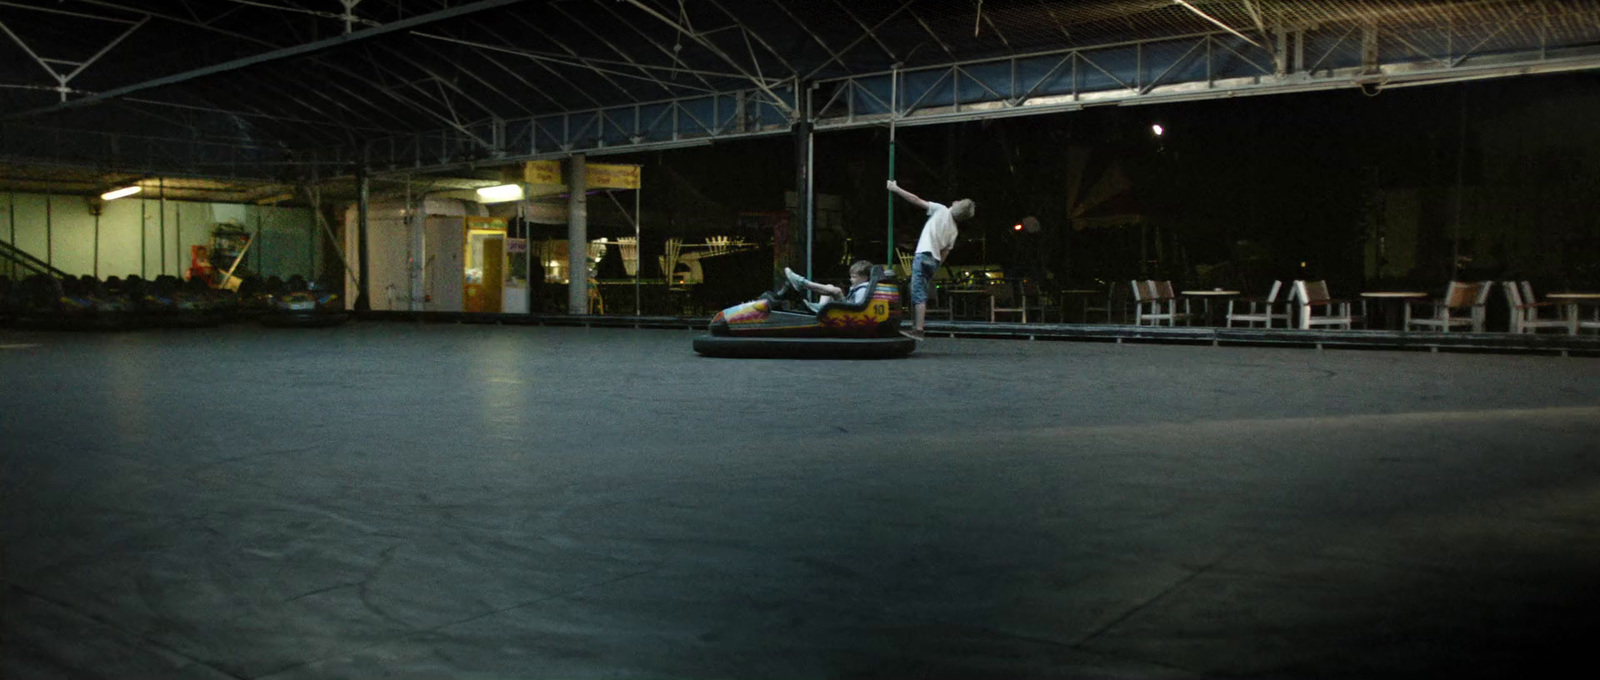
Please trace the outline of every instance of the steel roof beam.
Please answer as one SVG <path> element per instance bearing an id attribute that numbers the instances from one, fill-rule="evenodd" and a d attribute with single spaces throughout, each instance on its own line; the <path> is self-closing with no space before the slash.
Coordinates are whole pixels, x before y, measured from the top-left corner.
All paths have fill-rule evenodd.
<path id="1" fill-rule="evenodd" d="M 380 126 L 374 116 L 367 112 L 356 108 L 349 103 L 328 94 L 318 87 L 305 88 L 313 96 L 320 98 L 341 109 L 345 110 L 376 127 Z M 400 117 L 385 107 L 379 106 L 373 102 L 350 91 L 341 85 L 330 80 L 322 81 L 331 84 L 336 88 L 345 92 L 345 96 L 354 102 L 364 104 L 368 109 L 403 125 L 409 124 L 405 119 Z M 278 74 L 260 73 L 261 79 L 266 80 Z"/>
<path id="2" fill-rule="evenodd" d="M 93 65 L 148 21 L 149 16 L 134 22 L 123 32 L 114 38 L 86 60 L 81 62 L 41 57 L 19 36 L 10 29 L 4 22 L 0 22 L 0 30 L 5 33 L 31 57 L 58 83 L 56 89 L 62 102 L 66 101 L 69 92 L 79 92 L 69 87 L 70 82 L 86 69 Z M 63 74 L 56 70 L 51 64 L 60 64 L 77 67 L 70 72 Z"/>
<path id="3" fill-rule="evenodd" d="M 1223 22 L 1209 15 L 1186 0 L 1174 0 L 1175 3 L 1184 7 L 1209 22 L 1253 44 L 1262 49 L 1266 49 L 1264 46 Z"/>
<path id="4" fill-rule="evenodd" d="M 729 78 L 743 78 L 741 75 L 654 65 L 639 64 L 589 57 L 564 56 L 518 48 L 493 45 L 447 36 L 422 33 L 414 33 L 419 37 L 458 44 L 478 49 L 520 56 L 537 61 L 543 61 L 576 68 L 585 68 L 619 77 L 661 83 L 658 77 L 641 75 L 599 67 L 595 65 L 633 66 L 644 71 L 654 70 L 672 73 L 688 73 L 698 76 L 708 75 Z M 673 84 L 673 87 L 708 93 L 714 91 L 714 87 L 701 88 L 689 85 Z M 668 89 L 667 95 L 672 96 L 679 94 Z"/>
<path id="5" fill-rule="evenodd" d="M 906 13 L 913 18 L 945 53 L 953 61 L 957 59 L 950 46 L 943 41 L 921 17 L 909 8 Z M 911 54 L 908 53 L 905 58 L 909 60 Z M 914 54 L 915 48 L 912 49 Z"/>
<path id="6" fill-rule="evenodd" d="M 524 105 L 521 100 L 507 93 L 496 84 L 491 83 L 478 74 L 475 69 L 460 66 L 458 70 L 470 79 L 478 83 L 488 90 L 510 102 L 527 115 L 534 115 L 536 112 Z M 437 56 L 443 57 L 442 53 L 424 43 L 419 43 L 428 51 Z"/>
<path id="7" fill-rule="evenodd" d="M 82 13 L 32 5 L 27 5 L 6 1 L 0 1 L 0 6 L 11 7 L 61 15 L 119 23 L 132 24 L 138 20 L 127 19 Z"/>
<path id="8" fill-rule="evenodd" d="M 386 24 L 382 26 L 332 38 L 275 50 L 260 54 L 137 83 L 57 105 L 11 115 L 7 119 L 50 113 L 112 99 L 148 89 L 170 85 L 293 57 L 305 55 L 441 21 L 514 4 L 524 0 L 477 0 L 470 3 Z"/>
<path id="9" fill-rule="evenodd" d="M 455 93 L 461 99 L 480 110 L 487 116 L 491 117 L 495 116 L 495 111 L 472 96 L 458 85 L 429 68 L 418 63 L 397 50 L 389 48 L 393 55 L 406 62 L 429 76 L 427 80 L 410 84 L 413 88 L 425 94 L 427 93 L 420 83 L 432 82 L 439 90 L 439 98 L 430 97 L 449 108 L 452 115 L 459 124 L 460 122 L 446 89 Z"/>
<path id="10" fill-rule="evenodd" d="M 804 22 L 802 21 L 779 0 L 771 0 L 773 4 L 779 8 L 797 27 L 808 35 L 835 61 L 842 63 L 842 59 L 839 53 L 834 50 L 815 32 Z"/>
<path id="11" fill-rule="evenodd" d="M 901 60 L 876 36 L 875 30 L 911 5 L 914 0 L 907 0 L 872 27 L 868 27 L 851 13 L 841 3 L 839 7 L 863 29 L 864 33 L 844 48 L 829 61 L 823 64 L 804 76 L 805 81 L 811 79 L 834 62 L 849 70 L 847 66 L 842 59 L 842 55 L 848 52 L 858 44 L 869 37 L 879 44 L 893 63 L 897 63 Z M 839 0 L 835 0 L 836 5 Z"/>
<path id="12" fill-rule="evenodd" d="M 534 64 L 562 82 L 574 92 L 588 100 L 593 106 L 601 106 L 599 100 L 586 89 L 579 87 L 564 74 L 541 61 L 534 59 Z M 492 27 L 483 26 L 484 32 L 503 43 L 510 43 L 503 35 Z M 570 105 L 563 108 L 570 109 Z"/>
<path id="13" fill-rule="evenodd" d="M 444 122 L 452 128 L 471 138 L 485 149 L 493 151 L 498 150 L 492 142 L 483 139 L 470 131 L 460 119 L 445 90 L 447 87 L 469 103 L 477 107 L 490 117 L 495 117 L 495 112 L 474 98 L 459 87 L 431 70 L 417 63 L 393 48 L 388 48 L 401 60 L 409 63 L 414 67 L 431 76 L 431 81 L 440 89 L 440 96 L 436 99 L 448 109 L 450 114 L 448 118 L 434 111 L 424 109 L 425 112 Z M 419 92 L 433 98 L 419 83 L 411 86 Z"/>
<path id="14" fill-rule="evenodd" d="M 1052 24 L 1061 32 L 1063 39 L 1070 42 L 1073 38 L 1071 33 L 1061 21 L 1051 4 L 1051 0 L 1039 0 L 1041 7 L 1051 19 Z"/>
<path id="15" fill-rule="evenodd" d="M 528 27 L 532 31 L 539 34 L 542 38 L 562 49 L 570 57 L 582 64 L 625 96 L 631 97 L 633 93 L 611 78 L 611 76 L 585 61 L 583 57 L 564 43 L 551 36 L 538 26 L 517 15 L 516 20 Z"/>
<path id="16" fill-rule="evenodd" d="M 361 19 L 349 13 L 338 13 L 315 10 L 298 6 L 287 6 L 271 4 L 257 0 L 225 0 L 237 5 L 246 6 L 312 16 L 319 18 L 343 22 L 353 21 L 368 26 L 381 26 L 379 22 L 368 19 Z M 347 10 L 353 10 L 353 6 L 347 6 Z"/>
<path id="17" fill-rule="evenodd" d="M 622 0 L 637 7 L 697 42 L 734 68 L 745 78 L 754 84 L 769 96 L 773 102 L 791 116 L 796 116 L 800 113 L 776 95 L 765 81 L 747 72 L 744 67 L 704 36 L 685 27 L 638 0 Z"/>
<path id="18" fill-rule="evenodd" d="M 130 97 L 123 100 L 126 102 L 149 106 L 156 106 L 188 109 L 215 114 L 248 118 L 263 118 L 275 122 L 328 127 L 346 127 L 369 132 L 386 133 L 391 131 L 380 127 L 355 127 L 341 122 L 298 117 L 290 115 L 281 115 L 257 111 L 244 111 L 191 104 Z"/>
<path id="19" fill-rule="evenodd" d="M 847 16 L 864 31 L 863 38 L 859 38 L 839 52 L 842 55 L 847 52 L 864 38 L 869 37 L 882 49 L 891 62 L 899 62 L 899 57 L 874 33 L 877 29 L 911 4 L 911 0 L 907 1 L 870 28 L 844 4 L 838 0 L 833 0 L 834 4 Z M 845 65 L 841 61 L 841 66 Z"/>
<path id="20" fill-rule="evenodd" d="M 639 64 L 637 60 L 622 50 L 613 42 L 589 26 L 587 22 L 582 21 L 563 8 L 561 3 L 554 3 L 549 6 L 581 27 L 597 40 L 619 56 L 628 64 L 639 70 L 641 74 L 656 84 L 669 96 L 675 95 L 671 87 L 657 78 Z"/>
<path id="21" fill-rule="evenodd" d="M 286 89 L 281 87 L 274 87 L 270 85 L 266 86 L 279 91 L 277 95 L 290 100 L 303 109 L 311 111 L 334 123 L 336 127 L 344 128 L 348 132 L 356 128 L 346 120 L 330 114 L 318 106 L 302 99 Z M 308 88 L 312 94 L 320 96 L 334 106 L 358 116 L 365 120 L 370 125 L 376 125 L 370 118 L 359 113 L 337 100 L 327 96 L 313 88 Z M 246 87 L 239 87 L 234 83 L 218 83 L 229 88 L 235 93 L 231 96 L 236 100 L 241 100 L 240 97 L 249 97 L 255 95 Z M 255 109 L 266 111 L 262 105 L 257 104 Z M 282 114 L 274 114 L 266 117 L 271 118 L 278 117 Z M 264 78 L 260 78 L 258 82 L 269 82 Z"/>
<path id="22" fill-rule="evenodd" d="M 683 60 L 680 54 L 669 49 L 655 38 L 644 31 L 632 22 L 627 20 L 623 15 L 612 8 L 611 3 L 602 3 L 598 5 L 616 19 L 618 23 L 628 27 L 656 48 L 660 52 L 678 66 L 681 72 L 689 73 L 699 80 L 705 87 L 705 91 L 711 91 L 716 88 L 700 73 L 692 69 L 687 62 Z"/>
<path id="23" fill-rule="evenodd" d="M 471 48 L 482 58 L 495 66 L 527 88 L 535 92 L 549 104 L 559 107 L 566 108 L 563 104 L 543 89 L 495 57 L 495 52 L 484 45 L 455 40 L 446 36 L 434 36 L 429 34 L 413 33 L 417 36 L 442 39 L 453 42 L 460 42 Z"/>
<path id="24" fill-rule="evenodd" d="M 786 59 L 782 53 L 775 49 L 757 32 L 749 28 L 744 22 L 716 0 L 708 0 L 712 5 L 721 11 L 745 33 L 748 39 L 752 38 L 781 63 L 788 71 L 791 78 L 800 76 L 798 69 Z M 752 61 L 755 57 L 752 50 Z"/>
<path id="25" fill-rule="evenodd" d="M 1000 40 L 1003 46 L 1008 50 L 1012 49 L 1010 42 L 996 24 L 992 20 L 990 16 L 984 16 L 980 15 L 982 22 L 988 25 L 995 34 Z"/>
<path id="26" fill-rule="evenodd" d="M 182 17 L 123 7 L 103 0 L 76 0 L 79 2 L 138 14 L 215 33 L 235 39 L 275 49 L 283 46 L 253 36 L 212 26 L 210 23 L 227 14 L 220 15 L 208 21 L 189 20 Z M 389 113 L 387 107 L 381 107 L 351 90 L 348 86 L 333 80 L 325 81 L 353 99 L 364 103 L 376 110 Z M 327 68 L 337 73 L 364 81 L 369 79 L 337 64 L 331 63 L 318 56 L 311 56 L 312 62 Z M 417 104 L 406 98 L 390 92 L 383 92 L 407 107 L 420 110 Z"/>

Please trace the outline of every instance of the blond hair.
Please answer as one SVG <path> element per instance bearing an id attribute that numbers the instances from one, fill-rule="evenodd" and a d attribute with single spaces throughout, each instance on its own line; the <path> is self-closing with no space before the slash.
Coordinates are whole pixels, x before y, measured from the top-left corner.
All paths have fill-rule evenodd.
<path id="1" fill-rule="evenodd" d="M 957 220 L 963 220 L 971 218 L 975 215 L 975 203 L 970 199 L 961 199 L 954 202 L 950 208 L 951 213 L 953 218 Z"/>

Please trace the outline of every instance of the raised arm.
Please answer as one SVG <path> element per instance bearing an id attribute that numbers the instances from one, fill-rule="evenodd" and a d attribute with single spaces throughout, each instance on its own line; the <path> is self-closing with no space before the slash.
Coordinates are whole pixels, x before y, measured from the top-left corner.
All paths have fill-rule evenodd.
<path id="1" fill-rule="evenodd" d="M 887 183 L 888 190 L 900 196 L 920 209 L 927 210 L 929 206 L 928 202 L 913 194 L 899 187 L 896 181 L 890 179 Z"/>

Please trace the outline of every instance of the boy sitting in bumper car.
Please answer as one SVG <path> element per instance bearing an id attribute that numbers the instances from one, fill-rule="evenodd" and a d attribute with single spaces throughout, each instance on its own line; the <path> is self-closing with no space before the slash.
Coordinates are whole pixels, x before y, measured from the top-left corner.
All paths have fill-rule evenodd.
<path id="1" fill-rule="evenodd" d="M 897 334 L 901 317 L 899 288 L 889 272 L 864 260 L 853 263 L 850 270 L 851 285 L 848 291 L 832 285 L 810 281 L 785 268 L 786 282 L 775 291 L 764 292 L 758 299 L 725 309 L 713 317 L 710 326 L 711 334 L 718 336 L 839 337 L 880 337 Z M 790 309 L 788 303 L 791 297 L 814 293 L 824 296 L 815 302 L 800 298 L 803 306 L 798 309 Z"/>

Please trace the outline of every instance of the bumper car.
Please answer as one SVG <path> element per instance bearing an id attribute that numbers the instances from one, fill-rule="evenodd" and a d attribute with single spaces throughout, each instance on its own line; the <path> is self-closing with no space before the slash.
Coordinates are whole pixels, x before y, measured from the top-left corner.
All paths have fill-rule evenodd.
<path id="1" fill-rule="evenodd" d="M 32 328 L 64 330 L 118 330 L 130 327 L 132 319 L 127 300 L 107 293 L 98 281 L 90 277 L 60 279 L 46 274 L 36 274 L 23 280 L 8 293 L 6 306 L 10 308 L 16 324 Z"/>
<path id="2" fill-rule="evenodd" d="M 225 302 L 208 291 L 203 282 L 195 281 L 191 286 L 171 275 L 161 275 L 153 281 L 134 286 L 140 309 L 145 318 L 154 325 L 187 328 L 217 326 L 226 320 Z"/>
<path id="3" fill-rule="evenodd" d="M 703 356 L 742 358 L 808 358 L 841 359 L 897 358 L 907 356 L 915 350 L 916 341 L 899 333 L 901 316 L 899 287 L 891 275 L 880 266 L 875 266 L 868 282 L 870 294 L 865 301 L 857 303 L 835 301 L 824 304 L 815 311 L 783 309 L 780 301 L 770 295 L 723 310 L 713 317 L 708 334 L 697 337 L 693 344 L 695 351 Z"/>
<path id="4" fill-rule="evenodd" d="M 132 301 L 125 295 L 119 294 L 93 277 L 84 276 L 77 279 L 68 279 L 61 282 L 60 296 L 55 309 L 59 326 L 66 329 L 81 330 L 125 330 L 134 326 L 135 317 Z"/>
<path id="5" fill-rule="evenodd" d="M 264 326 L 286 328 L 328 327 L 340 325 L 348 321 L 349 315 L 343 308 L 343 302 L 339 295 L 325 290 L 301 289 L 267 296 L 265 308 L 257 318 Z"/>

